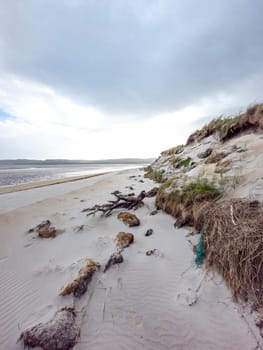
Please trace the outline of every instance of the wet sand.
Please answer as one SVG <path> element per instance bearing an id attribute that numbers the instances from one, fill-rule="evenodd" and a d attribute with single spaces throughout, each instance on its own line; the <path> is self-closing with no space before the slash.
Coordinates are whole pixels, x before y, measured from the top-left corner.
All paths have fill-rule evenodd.
<path id="1" fill-rule="evenodd" d="M 31 182 L 23 184 L 14 185 L 6 186 L 1 186 L 0 189 L 0 194 L 10 193 L 15 192 L 27 190 L 35 188 L 37 188 L 55 185 L 82 180 L 101 175 L 105 174 L 103 173 L 99 173 L 97 174 L 87 175 L 83 176 L 79 176 L 71 177 L 56 179 L 47 180 L 35 182 Z"/>

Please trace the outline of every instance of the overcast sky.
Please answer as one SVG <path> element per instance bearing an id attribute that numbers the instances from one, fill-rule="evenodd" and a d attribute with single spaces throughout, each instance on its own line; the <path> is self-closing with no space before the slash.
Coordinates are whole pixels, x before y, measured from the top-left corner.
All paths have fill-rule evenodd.
<path id="1" fill-rule="evenodd" d="M 262 102 L 263 80 L 263 27 L 262 22 L 263 0 L 52 0 L 0 0 L 0 158 L 55 158 L 94 159 L 128 157 L 157 157 L 162 150 L 185 142 L 189 133 L 210 119 L 222 114 L 227 115 L 238 112 L 255 102 Z"/>

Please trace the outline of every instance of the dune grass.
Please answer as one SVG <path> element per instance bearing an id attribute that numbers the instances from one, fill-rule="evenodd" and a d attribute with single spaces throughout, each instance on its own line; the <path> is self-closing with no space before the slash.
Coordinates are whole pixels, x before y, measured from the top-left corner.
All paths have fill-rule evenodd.
<path id="1" fill-rule="evenodd" d="M 196 141 L 199 141 L 213 134 L 218 134 L 220 141 L 223 142 L 240 133 L 250 129 L 254 129 L 263 128 L 263 104 L 258 104 L 251 106 L 243 113 L 233 116 L 225 117 L 221 116 L 212 120 L 201 129 L 196 131 L 190 135 L 187 141 L 187 145 L 188 145 Z"/>
<path id="2" fill-rule="evenodd" d="M 163 177 L 165 170 L 163 169 L 158 170 L 154 170 L 150 165 L 148 168 L 147 166 L 146 172 L 144 176 L 158 183 L 162 183 L 163 181 Z"/>
<path id="3" fill-rule="evenodd" d="M 159 190 L 156 197 L 156 206 L 161 209 L 177 218 L 176 226 L 180 227 L 187 224 L 190 225 L 195 225 L 199 210 L 203 205 L 215 200 L 221 196 L 221 190 L 214 183 L 205 178 L 200 178 L 190 183 L 186 184 L 182 187 L 173 188 L 172 184 L 176 183 L 176 179 L 172 180 L 169 180 L 162 185 Z"/>
<path id="4" fill-rule="evenodd" d="M 183 158 L 178 157 L 174 159 L 171 161 L 171 165 L 172 164 L 174 168 L 186 168 L 190 166 L 192 162 L 192 158 L 191 157 Z"/>
<path id="5" fill-rule="evenodd" d="M 176 146 L 162 152 L 161 155 L 165 156 L 169 156 L 182 153 L 184 149 L 184 145 L 179 145 L 177 146 Z"/>

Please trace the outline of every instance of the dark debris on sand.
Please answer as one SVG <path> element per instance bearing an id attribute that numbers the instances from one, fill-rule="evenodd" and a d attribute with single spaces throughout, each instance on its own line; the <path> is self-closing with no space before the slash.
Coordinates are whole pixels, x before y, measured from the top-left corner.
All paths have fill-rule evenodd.
<path id="1" fill-rule="evenodd" d="M 69 350 L 73 348 L 77 342 L 78 338 L 80 334 L 80 330 L 76 324 L 76 314 L 74 308 L 68 307 L 63 307 L 62 309 L 58 310 L 52 318 L 48 322 L 44 323 L 40 323 L 33 327 L 23 332 L 20 337 L 19 340 L 23 342 L 24 347 L 31 347 L 29 348 L 39 347 L 44 350 Z"/>

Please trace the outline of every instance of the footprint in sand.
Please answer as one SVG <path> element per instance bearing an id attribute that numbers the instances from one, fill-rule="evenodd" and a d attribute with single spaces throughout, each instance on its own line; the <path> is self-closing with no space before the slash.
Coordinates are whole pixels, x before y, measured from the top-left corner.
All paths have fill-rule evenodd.
<path id="1" fill-rule="evenodd" d="M 92 242 L 92 246 L 99 250 L 100 251 L 102 251 L 112 246 L 114 246 L 111 238 L 106 236 L 103 236 L 99 237 L 95 240 Z"/>
<path id="2" fill-rule="evenodd" d="M 31 242 L 32 243 L 28 243 L 24 245 L 24 248 L 28 248 L 32 246 L 33 243 Z M 0 260 L 0 262 L 1 262 L 1 261 Z"/>
<path id="3" fill-rule="evenodd" d="M 8 256 L 2 256 L 4 257 L 0 257 L 0 263 L 1 263 L 7 260 L 8 258 Z"/>
<path id="4" fill-rule="evenodd" d="M 134 324 L 136 328 L 142 329 L 144 325 L 143 321 L 143 317 L 138 315 L 136 317 L 135 315 Z"/>
<path id="5" fill-rule="evenodd" d="M 177 299 L 181 305 L 186 305 L 190 306 L 194 305 L 197 301 L 198 297 L 196 291 L 195 291 L 190 288 L 185 292 L 177 294 Z"/>

